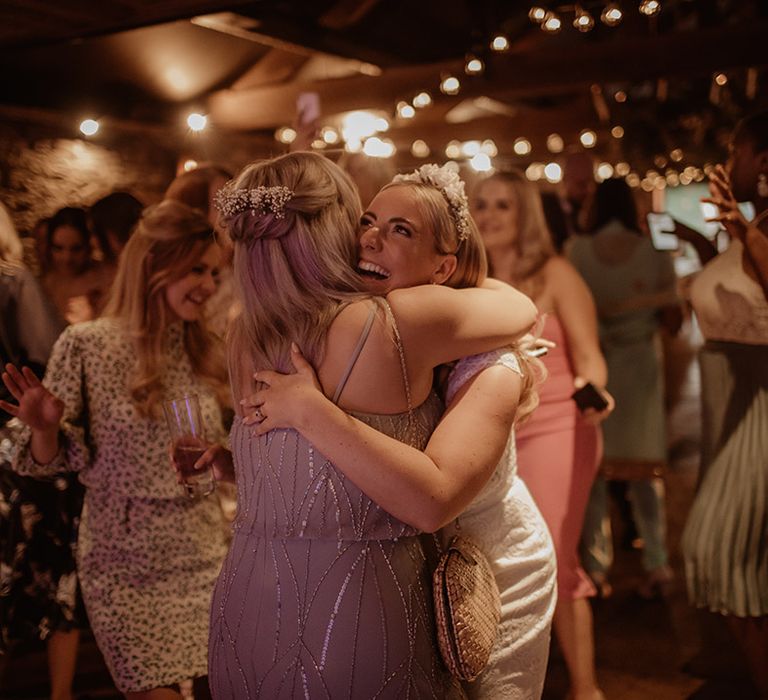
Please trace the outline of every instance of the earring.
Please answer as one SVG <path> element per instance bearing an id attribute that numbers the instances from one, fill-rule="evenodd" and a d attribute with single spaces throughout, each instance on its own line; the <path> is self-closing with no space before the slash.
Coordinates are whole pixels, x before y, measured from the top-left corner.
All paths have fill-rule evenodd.
<path id="1" fill-rule="evenodd" d="M 760 173 L 758 176 L 757 186 L 756 190 L 759 197 L 764 198 L 768 198 L 768 176 L 764 173 Z"/>

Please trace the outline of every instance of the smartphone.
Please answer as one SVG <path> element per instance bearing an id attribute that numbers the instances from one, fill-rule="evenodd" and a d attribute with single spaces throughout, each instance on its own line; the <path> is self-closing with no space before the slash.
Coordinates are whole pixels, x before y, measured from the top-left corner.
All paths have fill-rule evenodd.
<path id="1" fill-rule="evenodd" d="M 608 407 L 608 402 L 605 398 L 592 383 L 588 383 L 574 392 L 571 397 L 576 403 L 580 411 L 584 411 L 590 408 L 596 409 L 598 412 L 603 410 Z"/>
<path id="2" fill-rule="evenodd" d="M 296 103 L 296 107 L 299 123 L 303 125 L 312 123 L 319 119 L 321 115 L 320 106 L 320 95 L 316 92 L 303 92 L 298 95 Z"/>
<path id="3" fill-rule="evenodd" d="M 679 239 L 674 233 L 676 227 L 674 220 L 670 214 L 666 213 L 658 213 L 652 212 L 647 215 L 647 220 L 653 244 L 656 249 L 666 251 L 674 251 L 680 248 Z"/>

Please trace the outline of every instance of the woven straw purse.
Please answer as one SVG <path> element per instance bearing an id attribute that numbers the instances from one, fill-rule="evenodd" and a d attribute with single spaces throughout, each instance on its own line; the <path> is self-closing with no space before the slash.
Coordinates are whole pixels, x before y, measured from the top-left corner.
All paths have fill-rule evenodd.
<path id="1" fill-rule="evenodd" d="M 486 666 L 497 635 L 501 612 L 499 591 L 489 563 L 477 546 L 464 536 L 456 535 L 442 553 L 437 567 L 433 575 L 433 587 L 438 643 L 443 660 L 453 676 L 466 681 L 474 680 Z"/>

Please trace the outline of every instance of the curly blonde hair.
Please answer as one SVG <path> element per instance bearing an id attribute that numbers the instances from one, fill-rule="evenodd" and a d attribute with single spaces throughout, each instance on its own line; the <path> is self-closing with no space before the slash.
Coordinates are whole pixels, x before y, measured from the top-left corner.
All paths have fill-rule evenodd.
<path id="1" fill-rule="evenodd" d="M 165 298 L 166 287 L 189 273 L 211 245 L 215 244 L 212 228 L 202 213 L 176 201 L 166 200 L 146 209 L 120 257 L 118 270 L 104 314 L 122 321 L 127 329 L 137 355 L 137 363 L 128 387 L 132 400 L 142 415 L 157 417 L 164 394 L 163 376 L 167 367 L 166 329 L 174 320 Z M 195 373 L 217 393 L 223 404 L 227 398 L 226 374 L 222 346 L 207 329 L 203 321 L 183 323 L 184 345 Z"/>

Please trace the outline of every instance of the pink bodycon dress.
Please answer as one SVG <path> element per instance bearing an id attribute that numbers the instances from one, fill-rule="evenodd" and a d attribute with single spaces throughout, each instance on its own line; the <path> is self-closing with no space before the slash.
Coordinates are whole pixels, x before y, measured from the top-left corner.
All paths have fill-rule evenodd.
<path id="1" fill-rule="evenodd" d="M 601 454 L 602 446 L 600 429 L 582 421 L 575 403 L 572 399 L 574 374 L 569 359 L 567 340 L 557 317 L 550 313 L 541 336 L 558 344 L 543 358 L 548 372 L 547 380 L 539 387 L 540 404 L 530 419 L 517 430 L 518 473 L 528 487 L 548 526 L 553 540 L 557 559 L 558 596 L 562 599 L 576 599 L 595 595 L 595 588 L 581 567 L 578 555 L 578 546 L 586 506 Z"/>

